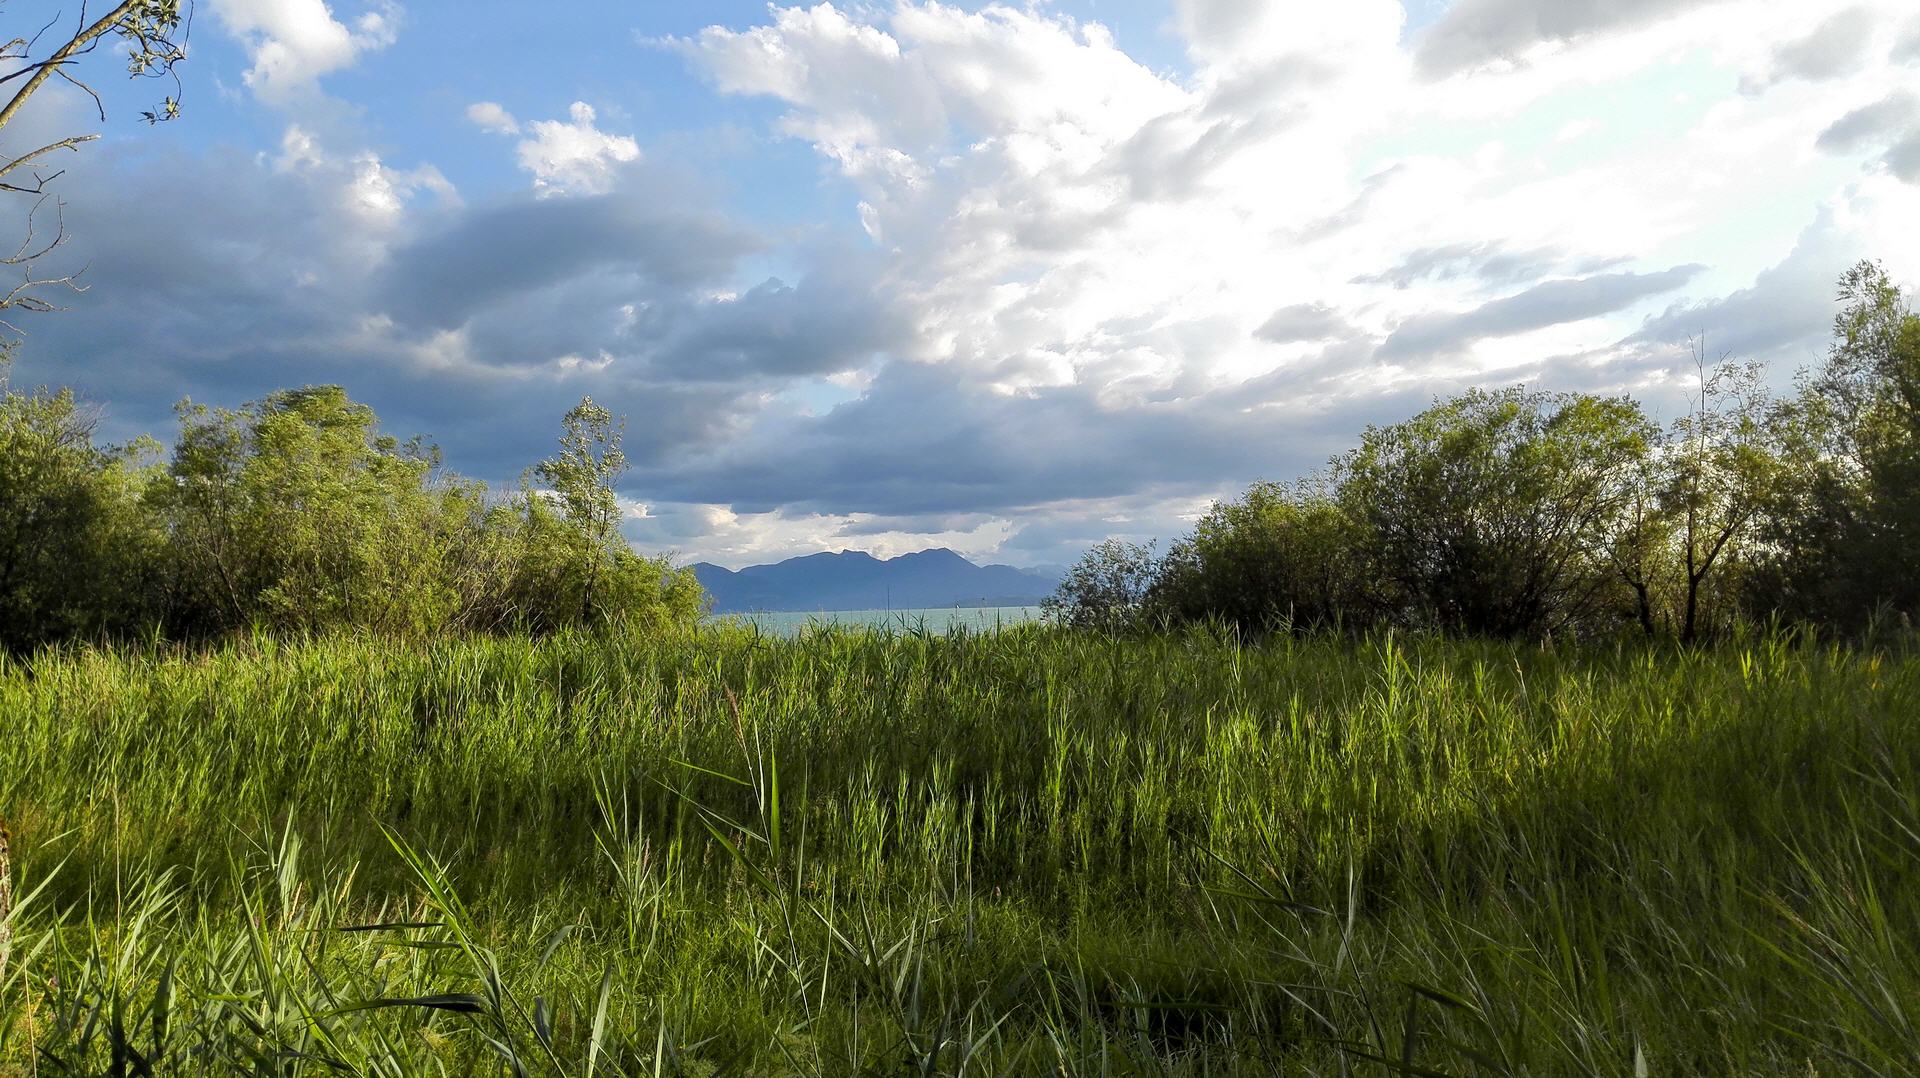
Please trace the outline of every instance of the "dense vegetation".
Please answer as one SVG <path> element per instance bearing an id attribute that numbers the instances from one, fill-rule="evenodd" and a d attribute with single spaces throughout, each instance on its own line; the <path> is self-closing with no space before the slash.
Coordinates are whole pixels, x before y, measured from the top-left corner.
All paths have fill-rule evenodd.
<path id="1" fill-rule="evenodd" d="M 1269 635 L 1255 644 L 1203 632 L 1117 637 L 1034 626 L 976 638 L 822 632 L 781 642 L 732 629 L 404 643 L 389 638 L 237 639 L 206 652 L 67 650 L 0 665 L 0 802 L 12 812 L 21 892 L 10 966 L 0 978 L 0 1072 L 216 1072 L 766 1074 L 1459 1074 L 1910 1073 L 1919 1065 L 1920 659 L 1769 636 L 1706 649 Z"/>
<path id="2" fill-rule="evenodd" d="M 432 447 L 383 435 L 371 411 L 332 386 L 285 391 L 230 412 L 183 404 L 175 443 L 102 448 L 72 391 L 3 389 L 0 410 L 0 818 L 0 1031 L 0 1073 L 1253 1074 L 1914 1073 L 1920 1061 L 1920 658 L 1901 623 L 1920 603 L 1920 320 L 1876 267 L 1848 274 L 1832 356 L 1784 400 L 1751 367 L 1702 365 L 1696 407 L 1663 431 L 1631 399 L 1513 390 L 1471 392 L 1364 436 L 1322 476 L 1218 505 L 1165 554 L 1109 542 L 1075 569 L 1054 605 L 1060 623 L 983 636 L 817 632 L 789 641 L 697 621 L 703 598 L 689 574 L 635 555 L 619 536 L 620 427 L 590 400 L 567 414 L 559 452 L 506 493 L 445 473 Z"/>
<path id="3" fill-rule="evenodd" d="M 1404 627 L 1493 637 L 1606 636 L 1625 630 L 1690 642 L 1725 633 L 1733 624 L 1783 621 L 1856 631 L 1920 614 L 1920 317 L 1877 265 L 1863 262 L 1842 279 L 1834 343 L 1823 369 L 1802 374 L 1797 394 L 1775 400 L 1753 365 L 1702 362 L 1694 407 L 1663 432 L 1632 399 L 1524 390 L 1470 391 L 1396 425 L 1367 429 L 1357 448 L 1333 461 L 1325 473 L 1294 486 L 1259 483 L 1238 500 L 1217 505 L 1163 555 L 1118 541 L 1096 548 L 1070 575 L 1051 605 L 1068 622 L 1104 627 L 1219 622 L 1250 630 Z"/>
<path id="4" fill-rule="evenodd" d="M 151 636 L 203 638 L 243 629 L 308 632 L 347 628 L 415 638 L 448 631 L 547 631 L 582 624 L 684 621 L 698 614 L 702 596 L 690 573 L 635 555 L 621 537 L 613 483 L 624 468 L 619 426 L 606 410 L 587 399 L 565 416 L 560 452 L 537 466 L 519 490 L 501 497 L 441 469 L 438 453 L 418 439 L 403 443 L 379 431 L 373 411 L 330 385 L 280 392 L 234 411 L 181 404 L 179 436 L 169 452 L 148 439 L 127 447 L 96 447 L 93 416 L 69 390 L 15 391 L 0 366 L 0 649 L 18 652 L 61 639 Z"/>

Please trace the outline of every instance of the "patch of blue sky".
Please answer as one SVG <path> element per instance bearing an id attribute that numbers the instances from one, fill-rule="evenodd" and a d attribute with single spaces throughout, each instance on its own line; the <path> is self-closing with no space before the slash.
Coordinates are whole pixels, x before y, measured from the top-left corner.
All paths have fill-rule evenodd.
<path id="1" fill-rule="evenodd" d="M 785 387 L 776 399 L 803 414 L 814 416 L 824 416 L 840 405 L 856 400 L 863 394 L 855 387 L 836 383 L 820 377 L 814 377 L 801 380 Z"/>
<path id="2" fill-rule="evenodd" d="M 1045 6 L 1047 10 L 1070 16 L 1080 23 L 1099 23 L 1111 33 L 1116 47 L 1148 70 L 1183 81 L 1191 77 L 1193 67 L 1178 29 L 1169 0 L 1056 0 Z"/>
<path id="3" fill-rule="evenodd" d="M 1406 15 L 1402 33 L 1402 41 L 1406 40 L 1437 21 L 1449 6 L 1450 0 L 1402 0 L 1402 6 Z"/>
<path id="4" fill-rule="evenodd" d="M 255 104 L 243 78 L 250 64 L 243 48 L 203 11 L 186 41 L 190 59 L 176 68 L 179 83 L 168 77 L 128 78 L 123 67 L 124 48 L 103 48 L 75 73 L 99 94 L 106 117 L 102 121 L 89 101 L 55 82 L 49 87 L 85 115 L 81 126 L 90 133 L 101 133 L 103 141 L 151 144 L 194 151 L 225 143 L 251 147 L 277 144 L 285 123 Z M 154 109 L 169 95 L 180 99 L 180 120 L 149 127 L 140 114 Z"/>

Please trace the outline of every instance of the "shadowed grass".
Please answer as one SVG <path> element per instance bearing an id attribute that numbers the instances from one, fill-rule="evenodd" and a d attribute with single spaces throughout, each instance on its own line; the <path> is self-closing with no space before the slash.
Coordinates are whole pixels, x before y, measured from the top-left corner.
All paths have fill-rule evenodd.
<path id="1" fill-rule="evenodd" d="M 0 1070 L 246 1069 L 269 1073 L 1052 1073 L 1907 1073 L 1919 1067 L 1920 662 L 1770 636 L 1703 651 L 1385 639 L 1236 642 L 1201 633 L 1118 640 L 1034 626 L 979 637 L 825 631 L 784 642 L 730 629 L 646 638 L 449 641 L 422 648 L 351 638 L 241 641 L 207 653 L 71 650 L 0 666 L 0 812 L 12 823 L 23 893 L 0 1009 Z"/>

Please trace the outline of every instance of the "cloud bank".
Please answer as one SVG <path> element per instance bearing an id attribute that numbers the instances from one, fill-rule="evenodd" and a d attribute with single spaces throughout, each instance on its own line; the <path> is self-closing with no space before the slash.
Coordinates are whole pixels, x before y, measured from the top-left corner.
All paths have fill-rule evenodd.
<path id="1" fill-rule="evenodd" d="M 1173 72 L 1130 56 L 1113 30 L 1048 8 L 901 2 L 773 8 L 761 19 L 633 45 L 636 63 L 674 64 L 741 119 L 650 143 L 618 100 L 510 100 L 484 86 L 448 105 L 452 122 L 514 182 L 458 187 L 404 143 L 286 124 L 275 147 L 200 155 L 116 145 L 71 179 L 72 258 L 92 265 L 85 315 L 36 321 L 29 348 L 38 375 L 57 365 L 109 405 L 116 430 L 164 429 L 166 405 L 183 394 L 229 404 L 280 385 L 340 380 L 400 430 L 429 432 L 459 470 L 507 483 L 548 449 L 560 412 L 585 392 L 629 415 L 631 535 L 643 545 L 736 564 L 845 545 L 893 552 L 938 542 L 1021 564 L 1063 562 L 1103 535 L 1164 536 L 1249 480 L 1301 475 L 1378 423 L 1470 384 L 1507 381 L 1675 398 L 1690 338 L 1776 363 L 1783 379 L 1815 355 L 1831 312 L 1831 279 L 1855 258 L 1878 255 L 1905 281 L 1920 280 L 1920 257 L 1887 237 L 1920 234 L 1920 110 L 1911 93 L 1911 17 L 1892 2 L 1804 12 L 1754 0 L 1459 0 L 1415 30 L 1392 0 L 1327 5 L 1181 0 L 1167 19 L 1190 64 Z M 269 106 L 378 57 L 402 23 L 393 8 L 342 17 L 321 3 L 260 6 L 229 0 L 215 10 L 250 62 L 246 83 Z M 772 221 L 729 192 L 789 150 L 805 163 L 784 175 L 839 216 L 804 228 Z M 683 153 L 698 139 L 748 147 L 730 164 Z M 133 187 L 169 206 L 156 216 L 113 196 Z"/>

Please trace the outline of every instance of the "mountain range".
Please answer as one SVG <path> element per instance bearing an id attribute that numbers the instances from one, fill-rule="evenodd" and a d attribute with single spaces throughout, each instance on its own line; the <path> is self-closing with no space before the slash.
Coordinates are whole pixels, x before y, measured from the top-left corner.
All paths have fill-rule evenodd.
<path id="1" fill-rule="evenodd" d="M 937 548 L 883 560 L 861 551 L 826 552 L 735 570 L 704 562 L 692 565 L 698 580 L 713 599 L 715 613 L 931 608 L 961 606 L 1033 606 L 1055 589 L 1059 577 L 1042 571 L 1020 569 L 1004 565 L 977 565 L 948 548 Z"/>

